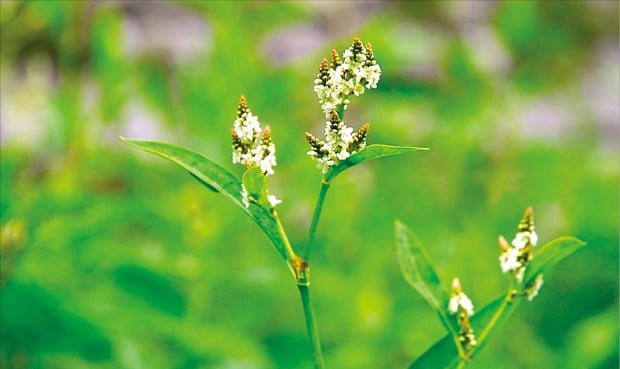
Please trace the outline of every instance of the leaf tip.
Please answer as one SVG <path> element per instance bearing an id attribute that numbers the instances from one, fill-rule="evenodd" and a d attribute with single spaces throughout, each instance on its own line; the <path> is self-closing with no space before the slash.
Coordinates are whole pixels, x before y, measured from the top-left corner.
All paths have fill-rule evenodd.
<path id="1" fill-rule="evenodd" d="M 123 136 L 118 136 L 120 140 L 124 142 L 130 144 L 135 145 L 140 141 L 135 139 Z"/>
<path id="2" fill-rule="evenodd" d="M 395 219 L 394 222 L 395 229 L 397 233 L 400 232 L 407 230 L 407 228 L 401 220 L 397 219 Z"/>

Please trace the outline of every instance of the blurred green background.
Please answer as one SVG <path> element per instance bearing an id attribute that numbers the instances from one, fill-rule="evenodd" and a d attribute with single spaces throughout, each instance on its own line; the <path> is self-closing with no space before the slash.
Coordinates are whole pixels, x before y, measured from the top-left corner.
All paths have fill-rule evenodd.
<path id="1" fill-rule="evenodd" d="M 377 89 L 353 99 L 344 121 L 354 127 L 371 122 L 369 142 L 432 147 L 430 151 L 367 163 L 338 177 L 328 195 L 312 264 L 314 296 L 328 368 L 404 368 L 445 333 L 434 313 L 400 275 L 395 256 L 393 221 L 397 217 L 413 229 L 427 248 L 446 285 L 457 275 L 478 308 L 503 292 L 509 278 L 499 272 L 497 236 L 513 237 L 524 208 L 533 206 L 541 244 L 559 235 L 575 235 L 589 245 L 551 270 L 539 298 L 522 306 L 470 368 L 618 368 L 619 84 L 618 1 L 260 2 L 1 1 L 1 43 L 1 343 L 1 368 L 215 368 L 220 369 L 311 368 L 310 354 L 297 291 L 272 246 L 251 221 L 225 199 L 210 192 L 176 166 L 119 142 L 118 136 L 163 140 L 196 149 L 240 175 L 242 168 L 231 165 L 229 136 L 239 96 L 245 93 L 252 111 L 272 129 L 279 156 L 275 175 L 269 178 L 271 191 L 284 201 L 278 209 L 294 245 L 303 244 L 322 177 L 306 154 L 305 130 L 320 135 L 324 121 L 311 86 L 321 60 L 333 47 L 342 52 L 356 35 L 371 43 L 384 73 Z"/>

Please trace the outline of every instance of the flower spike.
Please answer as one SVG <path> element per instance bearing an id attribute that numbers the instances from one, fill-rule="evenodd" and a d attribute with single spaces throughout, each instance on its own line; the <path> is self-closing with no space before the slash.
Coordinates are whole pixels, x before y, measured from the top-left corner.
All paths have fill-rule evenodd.
<path id="1" fill-rule="evenodd" d="M 317 95 L 322 111 L 328 118 L 332 110 L 341 108 L 346 109 L 349 103 L 348 96 L 353 95 L 358 96 L 364 93 L 366 89 L 376 88 L 381 74 L 381 69 L 375 60 L 371 45 L 368 43 L 365 48 L 360 39 L 356 37 L 350 47 L 344 50 L 341 57 L 336 50 L 332 50 L 331 55 L 331 63 L 324 59 L 321 64 L 315 82 L 314 90 Z"/>
<path id="2" fill-rule="evenodd" d="M 462 290 L 460 282 L 458 278 L 454 278 L 452 284 L 452 289 L 451 296 L 448 307 L 449 313 L 457 315 L 457 319 L 460 329 L 459 336 L 459 340 L 465 352 L 469 353 L 477 343 L 473 328 L 468 320 L 474 313 L 474 307 L 472 302 L 466 294 Z"/>
<path id="3" fill-rule="evenodd" d="M 515 276 L 518 282 L 522 282 L 526 267 L 533 258 L 533 248 L 537 245 L 538 237 L 534 229 L 533 211 L 530 206 L 526 211 L 518 226 L 518 231 L 510 245 L 503 236 L 500 236 L 499 241 L 501 252 L 499 259 L 501 268 L 503 272 L 512 272 Z"/>
<path id="4" fill-rule="evenodd" d="M 358 131 L 354 133 L 352 128 L 346 125 L 340 118 L 336 110 L 331 110 L 329 120 L 325 122 L 324 136 L 325 140 L 320 140 L 311 134 L 306 132 L 306 139 L 310 145 L 310 150 L 307 154 L 317 161 L 318 168 L 322 169 L 323 173 L 327 173 L 330 167 L 337 165 L 339 162 L 346 159 L 351 155 L 359 151 L 365 147 L 368 128 L 368 124 L 363 125 Z"/>
<path id="5" fill-rule="evenodd" d="M 242 164 L 247 168 L 254 166 L 258 166 L 265 175 L 270 175 L 274 173 L 273 167 L 277 165 L 275 154 L 275 146 L 272 141 L 270 128 L 267 126 L 263 132 L 257 116 L 253 115 L 248 107 L 246 98 L 242 94 L 237 110 L 237 118 L 234 122 L 231 134 L 232 146 L 233 153 L 232 158 L 233 163 L 238 163 Z"/>

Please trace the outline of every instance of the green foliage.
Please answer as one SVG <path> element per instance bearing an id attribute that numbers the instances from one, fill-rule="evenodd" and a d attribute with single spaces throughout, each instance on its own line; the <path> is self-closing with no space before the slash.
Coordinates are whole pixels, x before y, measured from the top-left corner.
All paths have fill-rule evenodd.
<path id="1" fill-rule="evenodd" d="M 266 205 L 266 181 L 264 176 L 258 168 L 251 168 L 243 175 L 243 183 L 247 185 L 246 190 L 256 199 L 256 203 L 251 202 L 249 206 L 245 205 L 243 200 L 241 182 L 231 173 L 200 154 L 184 148 L 161 142 L 136 140 L 122 137 L 123 140 L 141 149 L 171 161 L 185 169 L 213 192 L 213 189 L 226 196 L 247 213 L 261 229 L 270 240 L 282 258 L 289 264 L 292 260 L 292 255 L 287 249 L 287 245 L 279 228 L 277 220 Z"/>
<path id="2" fill-rule="evenodd" d="M 455 324 L 454 319 L 451 319 L 446 309 L 450 297 L 431 264 L 428 256 L 418 240 L 401 222 L 396 221 L 396 240 L 399 264 L 402 273 L 408 283 L 415 288 L 436 312 L 439 316 L 442 323 L 454 337 L 458 336 L 458 328 Z"/>
<path id="3" fill-rule="evenodd" d="M 477 332 L 477 343 L 471 352 L 466 354 L 462 352 L 459 340 L 459 326 L 454 324 L 455 318 L 448 315 L 448 302 L 450 298 L 448 292 L 444 289 L 438 276 L 431 264 L 424 248 L 408 228 L 400 222 L 396 221 L 396 241 L 400 268 L 407 282 L 413 286 L 436 311 L 445 327 L 450 333 L 436 343 L 409 366 L 410 369 L 422 369 L 441 368 L 450 369 L 458 367 L 463 361 L 467 362 L 475 358 L 487 343 L 491 333 L 496 331 L 510 316 L 518 304 L 522 291 L 514 290 L 514 285 L 510 285 L 506 296 L 501 296 L 474 314 L 471 321 L 474 332 Z M 538 250 L 531 264 L 527 267 L 523 285 L 528 286 L 538 275 L 543 273 L 551 266 L 583 247 L 585 243 L 573 237 L 561 237 L 548 242 Z"/>
<path id="4" fill-rule="evenodd" d="M 230 129 L 239 95 L 245 93 L 262 122 L 270 125 L 278 151 L 278 174 L 269 178 L 269 190 L 284 201 L 277 209 L 293 245 L 304 245 L 321 176 L 305 153 L 303 132 L 319 132 L 325 119 L 317 108 L 311 85 L 319 62 L 331 49 L 346 46 L 354 35 L 370 41 L 385 75 L 371 96 L 358 96 L 347 111 L 347 123 L 371 122 L 369 143 L 424 144 L 433 150 L 402 160 L 371 161 L 341 173 L 326 199 L 312 257 L 316 313 L 329 368 L 404 368 L 447 332 L 421 297 L 413 293 L 400 274 L 392 245 L 395 217 L 410 225 L 426 243 L 438 277 L 459 275 L 475 301 L 492 301 L 506 283 L 497 267 L 496 234 L 509 234 L 522 206 L 534 206 L 542 240 L 557 234 L 574 234 L 590 245 L 545 273 L 546 286 L 533 303 L 522 305 L 468 369 L 515 368 L 614 369 L 618 362 L 618 229 L 619 167 L 616 137 L 618 2 L 606 1 L 480 2 L 473 18 L 464 2 L 382 2 L 371 9 L 361 6 L 332 7 L 328 2 L 208 2 L 204 1 L 97 3 L 78 1 L 0 1 L 0 73 L 1 85 L 0 226 L 2 255 L 0 367 L 14 369 L 308 368 L 306 338 L 295 290 L 281 287 L 291 280 L 250 217 L 243 217 L 226 195 L 215 196 L 173 165 L 147 157 L 117 140 L 119 134 L 185 144 L 218 163 L 230 162 Z M 162 308 L 117 283 L 117 269 L 133 265 L 168 280 L 168 288 L 184 299 L 184 310 Z M 178 59 L 176 51 L 189 45 L 196 53 Z M 83 348 L 97 346 L 100 357 Z M 242 167 L 230 170 L 241 179 Z"/>
<path id="5" fill-rule="evenodd" d="M 110 359 L 112 354 L 112 346 L 110 341 L 100 329 L 81 317 L 73 315 L 60 300 L 38 286 L 15 283 L 11 283 L 3 288 L 0 304 L 2 311 L 0 318 L 0 332 L 3 339 L 3 350 L 10 352 L 17 349 L 26 349 L 39 355 L 51 352 L 71 352 L 92 361 L 105 361 Z"/>
<path id="6" fill-rule="evenodd" d="M 447 335 L 439 340 L 430 348 L 410 365 L 408 369 L 425 369 L 440 368 L 449 369 L 456 368 L 463 359 L 459 356 L 459 352 L 455 346 L 455 342 L 452 335 Z M 481 309 L 472 317 L 471 321 L 474 331 L 480 332 L 491 322 L 498 310 L 504 302 L 505 298 L 502 296 L 487 305 Z M 517 301 L 510 306 L 510 310 L 504 312 L 502 317 L 507 318 L 517 305 Z"/>
<path id="7" fill-rule="evenodd" d="M 329 170 L 325 177 L 325 181 L 330 181 L 345 170 L 349 168 L 367 161 L 383 157 L 399 155 L 409 152 L 421 150 L 428 150 L 428 148 L 408 147 L 394 146 L 378 144 L 374 144 L 363 148 L 363 149 L 340 162 L 335 166 Z"/>
<path id="8" fill-rule="evenodd" d="M 145 268 L 135 265 L 122 265 L 115 268 L 112 274 L 119 287 L 147 303 L 153 307 L 175 316 L 182 316 L 186 308 L 186 302 L 184 296 L 171 283 L 171 281 L 162 275 Z"/>
<path id="9" fill-rule="evenodd" d="M 533 281 L 539 274 L 544 273 L 547 269 L 584 246 L 586 245 L 586 243 L 574 237 L 559 237 L 545 244 L 537 250 L 535 254 L 536 256 L 526 271 L 524 278 L 525 284 L 526 285 Z"/>

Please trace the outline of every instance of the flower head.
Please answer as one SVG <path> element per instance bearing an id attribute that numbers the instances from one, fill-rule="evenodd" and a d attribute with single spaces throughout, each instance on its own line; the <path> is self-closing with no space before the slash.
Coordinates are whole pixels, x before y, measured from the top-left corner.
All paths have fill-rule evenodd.
<path id="1" fill-rule="evenodd" d="M 458 338 L 460 343 L 466 352 L 470 352 L 477 343 L 473 328 L 468 320 L 474 313 L 474 307 L 472 302 L 463 291 L 458 278 L 454 278 L 452 284 L 452 289 L 451 296 L 448 307 L 449 313 L 457 315 L 457 319 L 460 329 Z"/>
<path id="2" fill-rule="evenodd" d="M 273 167 L 277 165 L 275 154 L 275 146 L 272 141 L 270 128 L 268 127 L 262 130 L 257 116 L 253 115 L 248 107 L 245 96 L 241 96 L 237 112 L 237 119 L 234 121 L 231 133 L 232 139 L 232 147 L 233 151 L 232 158 L 233 163 L 238 163 L 243 164 L 246 168 L 254 166 L 258 166 L 265 175 L 270 175 L 274 173 Z"/>
<path id="3" fill-rule="evenodd" d="M 526 211 L 523 218 L 520 223 L 518 227 L 518 232 L 512 242 L 511 242 L 514 247 L 520 249 L 526 248 L 528 246 L 535 247 L 538 241 L 538 237 L 535 231 L 534 223 L 533 218 L 533 211 L 530 206 Z"/>
<path id="4" fill-rule="evenodd" d="M 472 301 L 468 297 L 463 291 L 461 287 L 460 282 L 458 278 L 453 278 L 451 297 L 449 303 L 448 309 L 451 314 L 465 313 L 467 317 L 474 315 L 474 307 Z"/>
<path id="5" fill-rule="evenodd" d="M 324 136 L 324 140 L 320 140 L 310 133 L 306 133 L 306 138 L 310 146 L 310 150 L 308 154 L 317 161 L 319 168 L 325 173 L 333 166 L 346 159 L 351 155 L 359 151 L 365 147 L 367 134 L 369 127 L 368 123 L 364 124 L 359 130 L 355 132 L 340 119 L 336 110 L 331 110 L 330 119 L 325 122 Z"/>
<path id="6" fill-rule="evenodd" d="M 340 108 L 346 109 L 349 103 L 348 96 L 353 95 L 358 96 L 364 93 L 366 89 L 372 89 L 377 87 L 381 74 L 381 69 L 375 60 L 371 45 L 368 43 L 365 47 L 359 38 L 355 38 L 351 46 L 344 51 L 341 58 L 336 50 L 332 50 L 331 55 L 331 62 L 325 59 L 321 62 L 315 83 L 314 90 L 317 95 L 322 111 L 329 117 L 332 110 Z"/>
<path id="7" fill-rule="evenodd" d="M 511 244 L 501 235 L 499 241 L 501 252 L 499 259 L 501 268 L 503 272 L 512 272 L 519 283 L 522 282 L 526 267 L 533 257 L 533 249 L 536 245 L 538 240 L 537 234 L 534 230 L 533 211 L 530 206 L 525 212 L 523 217 L 518 227 L 518 231 Z"/>

